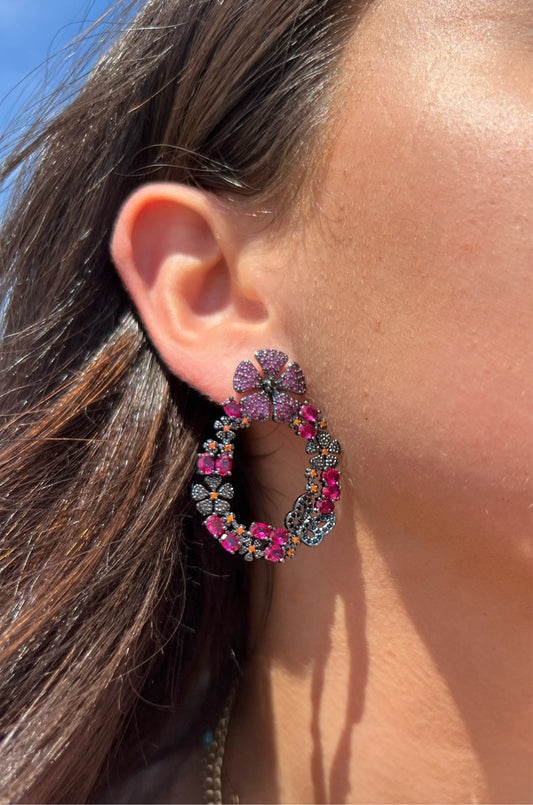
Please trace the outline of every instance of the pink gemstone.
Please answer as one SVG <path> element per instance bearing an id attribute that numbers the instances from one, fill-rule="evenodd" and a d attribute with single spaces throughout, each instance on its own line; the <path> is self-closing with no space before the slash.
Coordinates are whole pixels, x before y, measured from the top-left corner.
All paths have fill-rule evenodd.
<path id="1" fill-rule="evenodd" d="M 333 500 L 327 499 L 319 499 L 316 505 L 316 509 L 323 514 L 328 514 L 334 512 L 334 504 Z"/>
<path id="2" fill-rule="evenodd" d="M 269 546 L 265 549 L 264 554 L 266 559 L 273 562 L 277 562 L 281 561 L 284 557 L 284 552 L 282 548 L 277 546 Z"/>
<path id="3" fill-rule="evenodd" d="M 223 409 L 227 416 L 231 418 L 237 418 L 241 416 L 241 409 L 238 403 L 233 399 L 228 399 L 223 405 Z"/>
<path id="4" fill-rule="evenodd" d="M 220 538 L 220 543 L 224 548 L 227 552 L 234 553 L 239 549 L 240 545 L 239 540 L 234 535 L 230 534 L 226 534 L 221 540 Z"/>
<path id="5" fill-rule="evenodd" d="M 278 380 L 277 383 L 278 388 L 286 389 L 294 393 L 299 394 L 305 393 L 306 389 L 305 379 L 301 368 L 297 363 L 291 362 L 287 367 Z"/>
<path id="6" fill-rule="evenodd" d="M 340 499 L 340 490 L 339 486 L 335 485 L 324 486 L 323 493 L 324 497 L 330 500 L 335 501 Z"/>
<path id="7" fill-rule="evenodd" d="M 241 409 L 243 414 L 253 420 L 260 421 L 267 421 L 270 417 L 270 397 L 263 391 L 250 394 L 241 400 Z"/>
<path id="8" fill-rule="evenodd" d="M 287 532 L 283 529 L 274 529 L 271 534 L 272 543 L 279 546 L 286 545 L 289 541 L 289 536 Z"/>
<path id="9" fill-rule="evenodd" d="M 232 465 L 232 461 L 230 457 L 226 455 L 223 455 L 216 460 L 216 468 L 218 473 L 222 476 L 227 475 L 231 473 Z"/>
<path id="10" fill-rule="evenodd" d="M 208 475 L 212 473 L 215 466 L 215 462 L 213 457 L 209 453 L 204 453 L 199 456 L 198 461 L 198 468 L 201 473 Z"/>
<path id="11" fill-rule="evenodd" d="M 238 392 L 243 392 L 254 389 L 262 389 L 262 378 L 258 371 L 250 361 L 244 360 L 238 365 L 233 378 L 233 388 Z"/>
<path id="12" fill-rule="evenodd" d="M 310 422 L 303 422 L 298 428 L 298 433 L 306 439 L 310 439 L 315 437 L 317 432 L 315 425 Z"/>
<path id="13" fill-rule="evenodd" d="M 328 469 L 323 472 L 322 477 L 323 482 L 329 486 L 338 485 L 340 478 L 340 471 L 333 469 Z"/>
<path id="14" fill-rule="evenodd" d="M 211 534 L 215 536 L 220 536 L 224 531 L 224 524 L 222 520 L 218 517 L 214 515 L 210 515 L 207 519 L 205 523 L 206 527 Z"/>
<path id="15" fill-rule="evenodd" d="M 255 356 L 260 364 L 265 373 L 275 376 L 279 373 L 288 361 L 288 356 L 284 353 L 282 351 L 270 349 L 261 349 L 256 352 Z"/>
<path id="16" fill-rule="evenodd" d="M 287 422 L 298 413 L 298 402 L 292 397 L 284 392 L 276 391 L 273 398 L 274 418 L 280 422 Z"/>
<path id="17" fill-rule="evenodd" d="M 253 523 L 250 527 L 250 532 L 253 537 L 263 540 L 269 539 L 271 532 L 271 527 L 264 523 Z"/>
<path id="18" fill-rule="evenodd" d="M 309 404 L 305 404 L 301 407 L 300 412 L 301 416 L 309 422 L 315 423 L 319 416 L 319 411 L 313 406 Z"/>

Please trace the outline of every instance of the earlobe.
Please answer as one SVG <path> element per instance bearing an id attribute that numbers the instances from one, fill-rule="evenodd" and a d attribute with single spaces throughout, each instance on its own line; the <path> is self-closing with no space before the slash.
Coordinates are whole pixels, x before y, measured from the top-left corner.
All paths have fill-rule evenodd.
<path id="1" fill-rule="evenodd" d="M 118 216 L 111 244 L 112 257 L 120 275 L 158 352 L 172 371 L 214 399 L 223 400 L 231 390 L 229 384 L 233 369 L 241 356 L 272 340 L 269 332 L 269 316 L 258 289 L 250 285 L 250 278 L 243 282 L 239 230 L 236 220 L 211 194 L 174 183 L 157 183 L 143 186 L 126 201 Z"/>

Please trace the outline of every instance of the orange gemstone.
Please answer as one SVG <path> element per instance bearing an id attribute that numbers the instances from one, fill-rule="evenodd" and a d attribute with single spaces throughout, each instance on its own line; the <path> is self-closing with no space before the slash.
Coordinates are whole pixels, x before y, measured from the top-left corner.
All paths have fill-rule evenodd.
<path id="1" fill-rule="evenodd" d="M 289 549 L 287 552 L 288 556 L 292 556 L 294 555 L 294 551 L 293 549 Z"/>
<path id="2" fill-rule="evenodd" d="M 242 419 L 242 423 L 244 424 L 248 424 L 249 420 L 248 417 L 243 417 Z"/>
<path id="3" fill-rule="evenodd" d="M 324 420 L 321 420 L 320 425 L 321 427 L 325 428 L 327 424 L 326 420 L 322 419 Z"/>
<path id="4" fill-rule="evenodd" d="M 223 428 L 224 431 L 227 432 L 231 430 L 231 426 L 229 424 L 225 424 Z"/>
<path id="5" fill-rule="evenodd" d="M 244 528 L 242 527 L 238 527 L 237 529 L 237 533 L 240 534 L 242 534 L 244 532 Z"/>
<path id="6" fill-rule="evenodd" d="M 230 452 L 232 450 L 232 446 L 229 444 L 228 444 L 224 446 L 224 450 L 228 452 Z"/>
<path id="7" fill-rule="evenodd" d="M 314 483 L 313 485 L 311 485 L 310 489 L 312 492 L 316 492 L 317 491 L 317 487 Z"/>
<path id="8" fill-rule="evenodd" d="M 315 476 L 316 478 L 317 474 L 316 470 L 311 470 L 310 475 L 310 476 L 314 478 Z"/>
<path id="9" fill-rule="evenodd" d="M 300 538 L 297 536 L 293 536 L 292 539 L 292 541 L 294 544 L 298 544 L 300 542 Z"/>
<path id="10" fill-rule="evenodd" d="M 229 515 L 226 517 L 226 521 L 229 523 L 233 522 L 234 518 L 233 515 Z"/>
<path id="11" fill-rule="evenodd" d="M 218 497 L 218 493 L 216 492 L 212 492 L 210 496 L 213 499 L 217 499 Z"/>
<path id="12" fill-rule="evenodd" d="M 294 424 L 296 425 L 300 425 L 301 424 L 301 420 L 297 418 L 297 419 L 294 420 Z"/>
<path id="13" fill-rule="evenodd" d="M 325 447 L 322 451 L 323 456 L 328 454 L 328 451 Z"/>
<path id="14" fill-rule="evenodd" d="M 250 547 L 249 545 L 248 551 L 251 553 L 255 552 L 256 549 L 255 546 L 251 545 Z"/>
<path id="15" fill-rule="evenodd" d="M 210 442 L 208 445 L 208 446 L 210 449 L 214 449 L 216 447 L 216 443 L 214 442 Z"/>

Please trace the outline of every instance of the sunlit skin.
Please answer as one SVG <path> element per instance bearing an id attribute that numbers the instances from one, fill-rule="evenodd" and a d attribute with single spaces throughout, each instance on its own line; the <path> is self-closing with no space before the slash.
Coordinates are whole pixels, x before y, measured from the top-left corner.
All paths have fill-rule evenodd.
<path id="1" fill-rule="evenodd" d="M 533 6 L 520 0 L 384 0 L 373 5 L 350 40 L 339 75 L 338 114 L 332 128 L 328 158 L 306 213 L 273 225 L 179 189 L 149 188 L 122 213 L 112 246 L 116 263 L 163 358 L 173 370 L 216 400 L 230 395 L 233 366 L 260 347 L 282 348 L 304 367 L 311 400 L 322 407 L 343 447 L 343 494 L 337 527 L 318 549 L 300 549 L 295 560 L 276 570 L 271 610 L 264 630 L 258 626 L 263 609 L 262 565 L 254 565 L 257 648 L 241 688 L 231 722 L 224 770 L 243 802 L 528 802 L 533 795 L 532 618 L 533 286 Z M 287 428 L 260 426 L 249 436 L 257 482 L 264 491 L 256 503 L 256 517 L 279 525 L 302 485 L 303 446 Z M 203 226 L 185 223 L 190 237 L 174 240 L 185 207 Z M 163 194 L 167 200 L 153 221 L 144 211 Z M 155 259 L 147 244 L 155 228 L 160 251 Z M 179 780 L 174 795 L 187 797 Z"/>
<path id="2" fill-rule="evenodd" d="M 404 2 L 380 3 L 357 31 L 345 62 L 342 116 L 315 215 L 286 237 L 291 273 L 262 261 L 277 276 L 277 307 L 311 382 L 311 396 L 325 406 L 345 447 L 344 469 L 349 479 L 342 506 L 341 533 L 333 533 L 321 549 L 278 574 L 267 647 L 257 666 L 269 668 L 278 758 L 281 801 L 528 801 L 532 794 L 531 607 L 530 565 L 532 532 L 533 234 L 533 22 L 530 4 Z M 261 687 L 254 680 L 244 707 L 252 711 Z M 236 733 L 232 759 L 242 775 L 245 771 Z M 301 699 L 305 691 L 309 707 L 302 712 Z M 255 781 L 256 792 L 269 782 Z"/>

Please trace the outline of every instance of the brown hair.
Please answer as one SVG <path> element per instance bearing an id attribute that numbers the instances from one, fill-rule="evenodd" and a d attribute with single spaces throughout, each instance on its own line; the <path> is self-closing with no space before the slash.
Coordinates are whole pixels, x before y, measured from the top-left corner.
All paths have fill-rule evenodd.
<path id="1" fill-rule="evenodd" d="M 187 497 L 196 455 L 214 406 L 170 374 L 154 352 L 109 259 L 110 228 L 121 204 L 140 181 L 169 179 L 195 185 L 251 207 L 299 188 L 326 122 L 337 59 L 362 2 L 330 0 L 149 0 L 132 20 L 137 3 L 118 3 L 107 22 L 111 41 L 76 94 L 30 127 L 4 163 L 3 179 L 16 171 L 16 187 L 4 224 L 0 251 L 5 299 L 3 313 L 0 481 L 1 504 L 0 797 L 3 801 L 84 801 L 103 785 L 107 766 L 127 765 L 135 755 L 151 758 L 161 747 L 145 738 L 158 711 L 170 730 L 165 739 L 173 748 L 194 739 L 224 692 L 233 654 L 246 656 L 246 576 L 241 563 L 226 557 L 213 542 L 196 533 Z"/>

